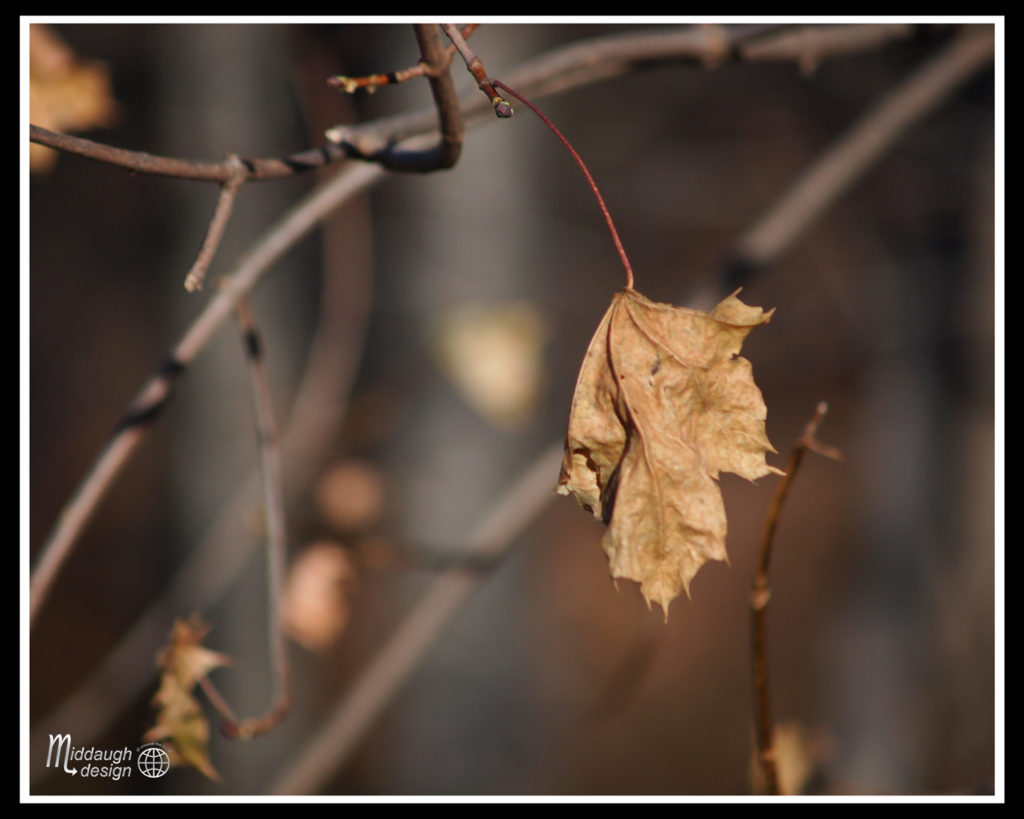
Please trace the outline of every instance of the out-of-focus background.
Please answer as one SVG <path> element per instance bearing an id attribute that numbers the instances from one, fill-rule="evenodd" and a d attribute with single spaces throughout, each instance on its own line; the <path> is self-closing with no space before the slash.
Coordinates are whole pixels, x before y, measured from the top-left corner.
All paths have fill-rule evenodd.
<path id="1" fill-rule="evenodd" d="M 305 759 L 321 729 L 423 592 L 471 546 L 471 534 L 523 472 L 563 436 L 576 375 L 586 344 L 624 275 L 593 197 L 562 145 L 521 105 L 514 118 L 470 129 L 457 167 L 431 175 L 395 175 L 346 206 L 281 260 L 252 297 L 282 428 L 286 428 L 308 367 L 313 422 L 291 432 L 301 456 L 286 460 L 295 710 L 275 732 L 247 743 L 211 737 L 210 756 L 221 782 L 184 768 L 159 779 L 90 780 L 45 768 L 47 735 L 69 732 L 76 747 L 136 748 L 153 721 L 154 658 L 175 617 L 198 611 L 212 624 L 208 645 L 235 658 L 211 677 L 241 715 L 257 715 L 270 703 L 263 562 L 255 548 L 236 573 L 222 565 L 260 533 L 259 500 L 234 500 L 258 463 L 246 364 L 236 328 L 227 325 L 186 372 L 172 401 L 76 546 L 30 636 L 31 794 L 264 794 Z M 744 346 L 768 406 L 767 428 L 779 467 L 819 400 L 831 408 L 818 437 L 844 451 L 844 463 L 808 456 L 781 517 L 771 575 L 769 658 L 782 771 L 790 787 L 817 794 L 988 794 L 996 788 L 994 447 L 995 79 L 990 67 L 977 73 L 907 132 L 773 262 L 744 281 L 743 300 L 778 311 Z M 748 602 L 757 545 L 776 480 L 723 477 L 730 563 L 706 565 L 665 625 L 632 584 L 609 581 L 599 525 L 567 497 L 543 502 L 501 560 L 473 567 L 481 582 L 347 753 L 318 745 L 314 794 L 751 794 L 753 735 Z M 948 44 L 955 27 L 931 25 L 870 50 L 803 65 L 788 61 L 703 67 L 670 63 L 537 101 L 584 157 L 607 200 L 645 296 L 681 305 L 728 295 L 720 274 L 744 233 L 869 109 Z M 30 180 L 30 526 L 33 563 L 61 508 L 136 392 L 210 296 L 181 287 L 216 204 L 216 185 L 144 176 L 66 154 Z M 327 76 L 393 71 L 418 61 L 410 25 L 53 25 L 48 32 L 109 80 L 112 106 L 100 106 L 87 136 L 115 146 L 180 157 L 277 156 L 322 143 L 324 129 L 430 105 L 423 80 L 347 97 L 327 87 Z M 624 25 L 485 24 L 470 43 L 497 78 L 558 46 L 630 29 Z M 330 171 L 245 186 L 210 274 L 223 273 L 290 207 Z M 456 61 L 456 88 L 475 86 Z"/>

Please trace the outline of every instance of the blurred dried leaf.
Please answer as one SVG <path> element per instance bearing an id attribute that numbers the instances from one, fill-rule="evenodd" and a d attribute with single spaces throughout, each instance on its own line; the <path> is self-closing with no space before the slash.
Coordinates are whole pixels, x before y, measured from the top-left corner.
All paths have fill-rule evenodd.
<path id="1" fill-rule="evenodd" d="M 807 788 L 834 754 L 835 742 L 830 733 L 823 728 L 807 729 L 797 721 L 784 721 L 775 726 L 773 744 L 780 790 L 784 795 L 801 795 L 807 793 Z M 762 794 L 767 793 L 767 785 L 755 747 L 750 763 L 750 775 L 754 793 Z"/>
<path id="2" fill-rule="evenodd" d="M 775 452 L 765 433 L 766 408 L 748 361 L 737 354 L 751 329 L 768 321 L 773 313 L 742 304 L 733 293 L 709 313 L 656 303 L 630 289 L 615 295 L 587 350 L 574 395 L 558 492 L 573 495 L 579 504 L 608 526 L 603 542 L 613 577 L 637 581 L 648 604 L 659 603 L 667 620 L 669 603 L 685 589 L 701 566 L 708 560 L 727 561 L 725 511 L 717 480 L 720 471 L 729 471 L 751 480 L 780 470 L 765 464 L 765 452 Z"/>
<path id="3" fill-rule="evenodd" d="M 546 323 L 535 306 L 525 301 L 492 304 L 466 303 L 450 309 L 438 319 L 433 346 L 441 369 L 468 403 L 489 422 L 500 429 L 517 429 L 529 419 L 535 407 L 540 390 L 544 368 L 542 354 L 547 335 Z"/>
<path id="4" fill-rule="evenodd" d="M 370 528 L 380 520 L 384 510 L 387 493 L 386 483 L 380 469 L 370 462 L 351 459 L 332 465 L 317 482 L 315 497 L 319 512 L 330 526 L 340 531 L 363 531 Z"/>
<path id="5" fill-rule="evenodd" d="M 31 123 L 47 129 L 67 133 L 78 132 L 112 124 L 116 113 L 108 69 L 100 62 L 78 58 L 49 25 L 31 24 L 29 30 L 29 98 Z M 44 172 L 50 170 L 56 160 L 57 151 L 34 143 L 30 147 L 30 167 L 33 172 Z"/>
<path id="6" fill-rule="evenodd" d="M 210 730 L 209 725 L 193 692 L 197 683 L 215 668 L 231 664 L 231 658 L 206 648 L 201 644 L 210 627 L 196 615 L 192 615 L 187 622 L 177 618 L 172 629 L 167 647 L 158 656 L 158 666 L 161 671 L 159 688 L 152 702 L 158 707 L 156 723 L 144 736 L 145 741 L 163 740 L 172 752 L 172 764 L 193 766 L 212 780 L 219 781 L 219 775 L 210 762 L 207 751 Z"/>
<path id="7" fill-rule="evenodd" d="M 350 600 L 355 584 L 356 572 L 346 549 L 334 543 L 320 542 L 310 546 L 299 556 L 291 568 L 282 606 L 282 616 L 285 630 L 292 638 L 310 650 L 321 650 L 336 641 L 347 625 L 350 615 Z"/>

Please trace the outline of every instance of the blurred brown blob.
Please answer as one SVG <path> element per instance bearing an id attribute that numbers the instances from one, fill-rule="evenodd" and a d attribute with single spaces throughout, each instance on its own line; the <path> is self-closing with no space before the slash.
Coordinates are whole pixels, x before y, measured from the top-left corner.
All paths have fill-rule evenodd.
<path id="1" fill-rule="evenodd" d="M 286 633 L 309 650 L 321 650 L 333 644 L 345 629 L 350 616 L 350 601 L 356 585 L 356 571 L 346 549 L 330 541 L 321 541 L 310 546 L 297 558 L 290 571 L 282 607 L 282 617 Z"/>
<path id="2" fill-rule="evenodd" d="M 336 464 L 327 470 L 320 480 L 315 491 L 315 498 L 318 510 L 326 522 L 334 529 L 345 532 L 355 532 L 368 530 L 379 521 L 384 510 L 387 492 L 384 477 L 376 466 L 361 460 L 347 460 Z"/>

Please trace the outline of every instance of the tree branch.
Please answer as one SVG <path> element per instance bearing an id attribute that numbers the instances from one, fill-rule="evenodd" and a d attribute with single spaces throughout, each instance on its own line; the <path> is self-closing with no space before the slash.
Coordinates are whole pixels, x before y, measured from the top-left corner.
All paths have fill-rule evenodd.
<path id="1" fill-rule="evenodd" d="M 957 88 L 990 62 L 994 54 L 994 41 L 991 30 L 980 33 L 964 33 L 888 93 L 825 151 L 737 242 L 734 258 L 727 263 L 726 289 L 741 286 L 752 271 L 773 261 L 824 211 L 856 180 L 866 173 L 905 131 L 918 122 Z"/>

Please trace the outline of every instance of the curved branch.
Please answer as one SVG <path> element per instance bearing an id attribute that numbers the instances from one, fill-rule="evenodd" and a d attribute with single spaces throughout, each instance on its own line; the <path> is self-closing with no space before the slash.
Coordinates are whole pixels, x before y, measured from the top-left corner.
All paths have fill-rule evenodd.
<path id="1" fill-rule="evenodd" d="M 439 30 L 435 24 L 415 24 L 414 29 L 421 52 L 421 61 L 430 85 L 436 108 L 440 131 L 438 142 L 434 147 L 415 151 L 406 151 L 390 146 L 370 156 L 360 157 L 378 162 L 389 170 L 419 172 L 423 173 L 450 168 L 455 165 L 461 153 L 464 130 L 458 99 L 449 70 L 450 58 L 442 43 Z"/>

